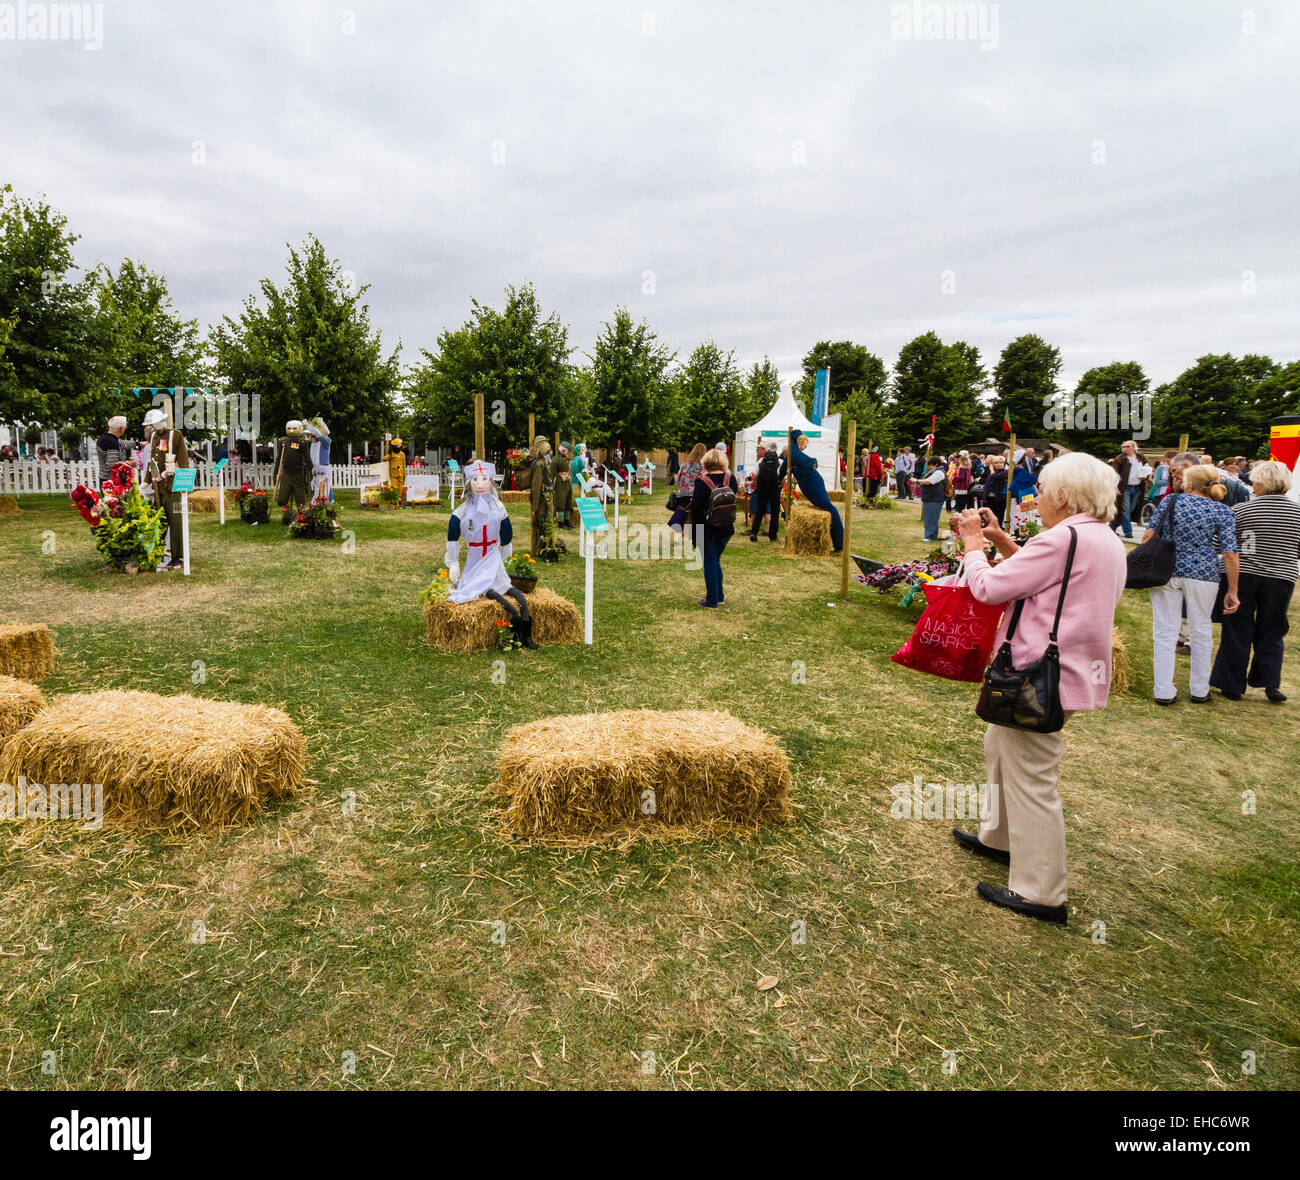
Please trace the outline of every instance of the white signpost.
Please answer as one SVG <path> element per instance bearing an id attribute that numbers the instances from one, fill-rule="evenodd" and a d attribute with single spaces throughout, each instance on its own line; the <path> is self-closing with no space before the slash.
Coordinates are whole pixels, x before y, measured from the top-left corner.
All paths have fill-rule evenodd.
<path id="1" fill-rule="evenodd" d="M 216 486 L 218 491 L 219 513 L 219 525 L 225 525 L 225 503 L 224 496 L 225 488 L 224 477 L 228 459 L 224 457 L 211 467 L 211 474 L 217 478 Z M 186 551 L 188 556 L 188 547 Z"/>
<path id="2" fill-rule="evenodd" d="M 584 643 L 590 646 L 593 642 L 594 565 L 595 551 L 595 532 L 608 531 L 609 525 L 599 501 L 592 497 L 582 497 L 577 501 L 580 515 L 580 547 L 585 559 L 584 606 Z"/>
<path id="3" fill-rule="evenodd" d="M 190 544 L 188 495 L 194 488 L 196 472 L 194 468 L 182 468 L 175 471 L 171 488 L 172 494 L 181 494 L 181 532 L 183 551 L 183 574 L 188 577 L 190 573 Z"/>

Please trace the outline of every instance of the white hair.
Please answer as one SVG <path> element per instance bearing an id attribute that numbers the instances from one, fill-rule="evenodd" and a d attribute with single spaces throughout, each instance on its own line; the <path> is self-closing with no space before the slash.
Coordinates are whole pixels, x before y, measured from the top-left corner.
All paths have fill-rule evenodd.
<path id="1" fill-rule="evenodd" d="M 1117 472 L 1108 464 L 1097 458 L 1081 452 L 1073 452 L 1059 457 L 1042 468 L 1038 478 L 1040 492 L 1051 504 L 1060 501 L 1069 514 L 1086 514 L 1104 522 L 1110 522 L 1116 514 L 1116 500 L 1119 488 Z"/>
<path id="2" fill-rule="evenodd" d="M 109 418 L 107 422 L 107 428 L 109 431 L 118 430 L 125 430 L 127 423 L 127 418 L 122 415 L 116 415 Z"/>
<path id="3" fill-rule="evenodd" d="M 1252 488 L 1257 495 L 1284 494 L 1289 491 L 1292 485 L 1292 473 L 1283 462 L 1270 460 L 1265 462 L 1257 463 L 1252 467 L 1250 474 Z"/>

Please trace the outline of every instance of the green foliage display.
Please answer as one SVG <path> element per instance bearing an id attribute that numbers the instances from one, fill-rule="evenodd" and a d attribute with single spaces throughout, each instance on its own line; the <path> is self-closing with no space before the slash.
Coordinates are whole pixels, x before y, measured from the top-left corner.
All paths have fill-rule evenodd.
<path id="1" fill-rule="evenodd" d="M 898 429 L 899 445 L 915 445 L 929 431 L 932 414 L 937 416 L 937 437 L 940 450 L 966 442 L 973 436 L 981 416 L 981 400 L 988 386 L 988 377 L 981 363 L 978 348 L 961 341 L 946 346 L 935 332 L 930 331 L 915 338 L 902 348 L 894 366 L 890 410 Z"/>
<path id="2" fill-rule="evenodd" d="M 74 279 L 73 248 L 79 237 L 68 229 L 66 219 L 42 200 L 19 199 L 7 184 L 0 188 L 0 332 L 4 345 L 0 360 L 0 420 L 69 423 L 90 429 L 95 410 L 92 391 L 97 389 L 101 341 L 91 296 L 92 284 L 89 278 Z"/>
<path id="3" fill-rule="evenodd" d="M 676 409 L 673 384 L 666 379 L 666 373 L 675 356 L 645 323 L 634 324 L 627 309 L 619 306 L 596 340 L 591 358 L 592 401 L 590 429 L 595 438 L 611 444 L 620 439 L 626 448 L 647 449 L 660 445 L 672 435 Z"/>
<path id="4" fill-rule="evenodd" d="M 258 285 L 264 307 L 250 295 L 237 319 L 226 316 L 211 334 L 217 375 L 231 390 L 260 397 L 262 432 L 273 433 L 287 419 L 322 415 L 335 439 L 361 440 L 380 437 L 395 421 L 400 374 L 396 350 L 385 356 L 379 331 L 370 327 L 368 306 L 362 300 L 369 286 L 356 286 L 313 235 L 298 249 L 290 248 L 286 282 L 282 288 L 266 278 Z"/>
<path id="5" fill-rule="evenodd" d="M 422 350 L 423 363 L 410 372 L 407 383 L 415 429 L 433 445 L 472 445 L 474 438 L 474 394 L 485 394 L 485 442 L 490 449 L 501 449 L 526 439 L 529 412 L 534 414 L 538 431 L 548 436 L 557 431 L 569 438 L 582 433 L 589 407 L 583 394 L 589 389 L 569 362 L 568 329 L 555 313 L 544 317 L 532 284 L 526 283 L 519 288 L 507 287 L 505 305 L 500 311 L 471 300 L 471 315 L 460 328 L 440 333 L 435 351 Z"/>

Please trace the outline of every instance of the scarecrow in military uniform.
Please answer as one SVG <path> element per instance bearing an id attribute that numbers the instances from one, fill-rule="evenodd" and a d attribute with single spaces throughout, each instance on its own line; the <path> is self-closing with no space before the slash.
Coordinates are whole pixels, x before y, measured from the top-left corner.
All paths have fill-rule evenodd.
<path id="1" fill-rule="evenodd" d="M 568 442 L 561 440 L 551 468 L 554 485 L 554 502 L 558 528 L 566 529 L 573 527 L 571 521 L 574 497 L 570 462 L 571 448 Z"/>
<path id="2" fill-rule="evenodd" d="M 395 437 L 390 440 L 386 457 L 389 465 L 390 482 L 397 492 L 399 505 L 404 502 L 404 482 L 407 464 L 407 458 L 402 438 Z"/>
<path id="3" fill-rule="evenodd" d="M 181 432 L 168 424 L 167 418 L 161 410 L 152 409 L 145 416 L 146 437 L 148 445 L 143 480 L 145 488 L 151 491 L 155 504 L 162 509 L 167 526 L 169 555 L 156 567 L 160 572 L 184 568 L 184 539 L 181 523 L 180 493 L 172 493 L 173 476 L 177 469 L 191 467 L 187 446 Z"/>
<path id="4" fill-rule="evenodd" d="M 309 486 L 312 478 L 313 468 L 309 443 L 304 434 L 302 422 L 298 420 L 290 420 L 286 425 L 286 435 L 280 440 L 278 464 L 275 482 L 277 506 L 286 508 L 291 500 L 297 509 L 306 509 L 310 502 Z"/>
<path id="5" fill-rule="evenodd" d="M 525 485 L 530 491 L 531 513 L 531 552 L 536 555 L 541 548 L 547 518 L 555 512 L 555 480 L 551 459 L 551 447 L 544 437 L 539 436 L 534 439 L 530 452 L 530 463 Z"/>

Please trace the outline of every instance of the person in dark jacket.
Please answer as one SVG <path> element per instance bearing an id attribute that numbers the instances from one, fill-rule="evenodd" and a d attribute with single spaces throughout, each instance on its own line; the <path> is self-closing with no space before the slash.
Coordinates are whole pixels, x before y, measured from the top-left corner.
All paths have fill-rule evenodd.
<path id="1" fill-rule="evenodd" d="M 781 509 L 781 485 L 780 464 L 774 443 L 767 448 L 759 462 L 755 480 L 755 506 L 751 515 L 750 540 L 756 542 L 764 513 L 769 517 L 768 532 L 769 541 L 777 541 Z"/>
<path id="2" fill-rule="evenodd" d="M 946 498 L 946 475 L 943 467 L 935 465 L 920 482 L 920 498 L 922 509 L 924 531 L 923 540 L 930 542 L 938 541 L 938 530 L 941 515 Z"/>
<path id="3" fill-rule="evenodd" d="M 701 475 L 695 480 L 691 504 L 691 516 L 693 536 L 702 556 L 706 593 L 706 597 L 698 601 L 700 606 L 715 608 L 725 602 L 721 556 L 724 549 L 734 534 L 734 499 L 731 515 L 732 523 L 724 522 L 710 523 L 709 519 L 713 492 L 728 486 L 734 495 L 739 490 L 735 477 L 729 472 L 725 455 L 715 448 L 703 455 Z"/>
<path id="4" fill-rule="evenodd" d="M 984 483 L 983 504 L 991 510 L 999 522 L 1005 521 L 1005 514 L 1007 487 L 1007 479 L 1006 458 L 1000 454 L 989 457 L 988 471 Z"/>

